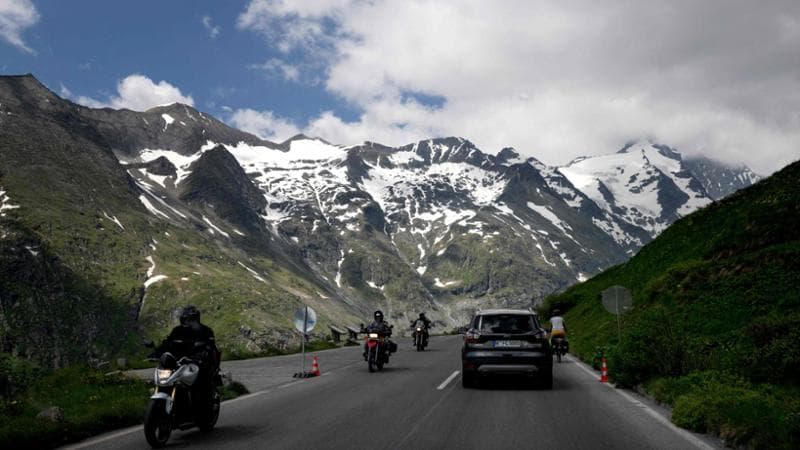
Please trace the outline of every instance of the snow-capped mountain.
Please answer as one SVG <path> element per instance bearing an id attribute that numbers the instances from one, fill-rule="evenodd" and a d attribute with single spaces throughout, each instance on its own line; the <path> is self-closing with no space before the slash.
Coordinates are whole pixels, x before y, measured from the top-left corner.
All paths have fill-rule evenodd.
<path id="1" fill-rule="evenodd" d="M 677 219 L 712 201 L 703 185 L 718 183 L 712 166 L 704 166 L 702 183 L 674 149 L 645 142 L 634 143 L 615 154 L 578 159 L 563 167 L 549 167 L 508 147 L 493 156 L 460 137 L 429 139 L 395 148 L 373 143 L 344 147 L 299 135 L 279 145 L 236 130 L 189 106 L 176 104 L 140 112 L 85 108 L 60 99 L 32 77 L 0 77 L 0 186 L 2 249 L 47 248 L 45 254 L 12 251 L 14 267 L 35 267 L 37 259 L 51 254 L 72 273 L 85 274 L 101 286 L 95 289 L 135 329 L 153 330 L 168 325 L 165 321 L 181 304 L 197 303 L 235 349 L 256 352 L 292 339 L 287 318 L 300 303 L 316 307 L 324 324 L 355 324 L 378 306 L 393 320 L 405 320 L 424 310 L 441 324 L 460 325 L 476 307 L 532 305 L 547 295 L 623 261 Z M 74 330 L 95 330 L 95 323 L 84 323 Z"/>
<path id="2" fill-rule="evenodd" d="M 700 182 L 707 193 L 712 199 L 717 200 L 721 199 L 735 192 L 740 189 L 747 187 L 759 181 L 761 177 L 753 172 L 748 168 L 744 166 L 730 167 L 708 158 L 701 157 L 687 158 L 684 163 L 694 178 Z"/>
<path id="3" fill-rule="evenodd" d="M 680 154 L 668 147 L 647 142 L 636 142 L 627 145 L 616 154 L 577 159 L 566 166 L 558 169 L 572 184 L 611 216 L 645 231 L 651 239 L 677 219 L 712 202 L 701 184 L 692 175 L 682 160 Z M 645 243 L 642 238 L 619 232 L 610 226 L 620 244 L 631 243 L 640 246 Z"/>

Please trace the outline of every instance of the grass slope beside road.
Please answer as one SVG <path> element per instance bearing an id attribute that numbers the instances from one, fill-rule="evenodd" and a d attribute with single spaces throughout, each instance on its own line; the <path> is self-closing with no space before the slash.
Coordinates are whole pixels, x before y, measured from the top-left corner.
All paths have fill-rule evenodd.
<path id="1" fill-rule="evenodd" d="M 46 372 L 22 360 L 0 353 L 0 406 L 3 412 L 0 416 L 0 448 L 31 449 L 51 448 L 73 442 L 107 431 L 142 423 L 152 390 L 151 384 L 139 378 L 118 372 L 107 373 L 86 367 L 73 367 Z M 249 392 L 241 383 L 232 382 L 223 386 L 223 400 L 227 400 Z M 63 413 L 63 418 L 55 421 L 37 418 L 38 413 L 52 407 L 58 407 Z"/>
<path id="2" fill-rule="evenodd" d="M 622 386 L 642 386 L 658 400 L 673 407 L 673 421 L 691 430 L 718 434 L 733 444 L 764 448 L 797 448 L 800 444 L 800 161 L 759 183 L 681 219 L 630 260 L 560 294 L 547 298 L 540 311 L 547 317 L 555 307 L 568 311 L 565 316 L 570 330 L 571 350 L 587 361 L 600 346 L 606 348 L 611 378 Z M 622 317 L 622 337 L 618 340 L 616 318 L 604 310 L 600 301 L 602 291 L 613 285 L 623 285 L 632 292 L 633 309 Z"/>
<path id="3" fill-rule="evenodd" d="M 43 369 L 25 360 L 0 352 L 0 407 L 3 412 L 0 416 L 0 448 L 51 448 L 73 442 L 108 431 L 142 423 L 152 390 L 150 382 L 139 377 L 119 372 L 109 373 L 83 366 L 54 370 Z M 222 392 L 223 401 L 235 398 L 249 392 L 245 386 L 237 381 L 227 380 Z M 53 421 L 36 418 L 39 413 L 51 407 L 59 407 L 63 413 L 63 420 Z M 339 347 L 328 341 L 312 341 L 306 345 L 306 352 L 315 352 Z M 301 352 L 299 347 L 267 354 L 254 354 L 255 357 L 287 355 Z M 246 359 L 235 354 L 233 359 Z"/>

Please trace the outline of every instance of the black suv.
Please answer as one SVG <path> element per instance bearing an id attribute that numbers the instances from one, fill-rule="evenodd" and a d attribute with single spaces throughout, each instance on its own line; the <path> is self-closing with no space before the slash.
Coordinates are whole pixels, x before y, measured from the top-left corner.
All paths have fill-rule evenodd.
<path id="1" fill-rule="evenodd" d="M 477 311 L 464 336 L 464 346 L 462 350 L 462 382 L 464 387 L 474 387 L 478 376 L 493 374 L 521 374 L 535 377 L 545 389 L 552 389 L 553 354 L 545 331 L 540 325 L 536 314 L 527 310 L 494 309 Z"/>

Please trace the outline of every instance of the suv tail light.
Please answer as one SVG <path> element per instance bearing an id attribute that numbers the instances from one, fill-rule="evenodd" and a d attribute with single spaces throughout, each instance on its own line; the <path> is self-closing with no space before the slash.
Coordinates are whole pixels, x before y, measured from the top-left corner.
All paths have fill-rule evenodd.
<path id="1" fill-rule="evenodd" d="M 465 333 L 464 339 L 467 344 L 473 344 L 477 343 L 480 336 L 480 334 L 471 330 Z"/>

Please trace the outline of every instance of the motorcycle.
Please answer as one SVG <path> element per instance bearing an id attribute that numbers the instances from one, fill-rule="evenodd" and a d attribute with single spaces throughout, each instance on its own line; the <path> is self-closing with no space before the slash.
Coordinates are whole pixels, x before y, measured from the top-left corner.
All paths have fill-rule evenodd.
<path id="1" fill-rule="evenodd" d="M 420 323 L 415 324 L 415 329 L 412 334 L 414 342 L 414 345 L 417 351 L 423 351 L 428 343 L 428 333 L 427 329 L 425 325 Z"/>
<path id="2" fill-rule="evenodd" d="M 551 345 L 553 352 L 556 356 L 558 362 L 560 363 L 562 360 L 562 356 L 568 352 L 569 346 L 566 340 L 565 336 L 554 336 L 551 340 Z"/>
<path id="3" fill-rule="evenodd" d="M 365 340 L 365 352 L 364 357 L 368 364 L 368 368 L 369 372 L 373 372 L 377 369 L 379 371 L 383 369 L 384 365 L 389 363 L 389 359 L 390 353 L 396 351 L 396 344 L 389 340 L 388 335 L 367 328 Z"/>
<path id="4" fill-rule="evenodd" d="M 155 388 L 146 413 L 144 423 L 144 431 L 147 442 L 155 449 L 165 446 L 174 428 L 184 430 L 196 426 L 202 431 L 209 431 L 213 429 L 219 416 L 221 398 L 219 388 L 222 384 L 217 363 L 211 374 L 211 390 L 208 401 L 202 401 L 194 389 L 200 375 L 200 368 L 197 362 L 187 357 L 183 357 L 178 360 L 170 353 L 166 351 L 159 359 L 159 363 L 154 372 L 154 380 Z"/>

